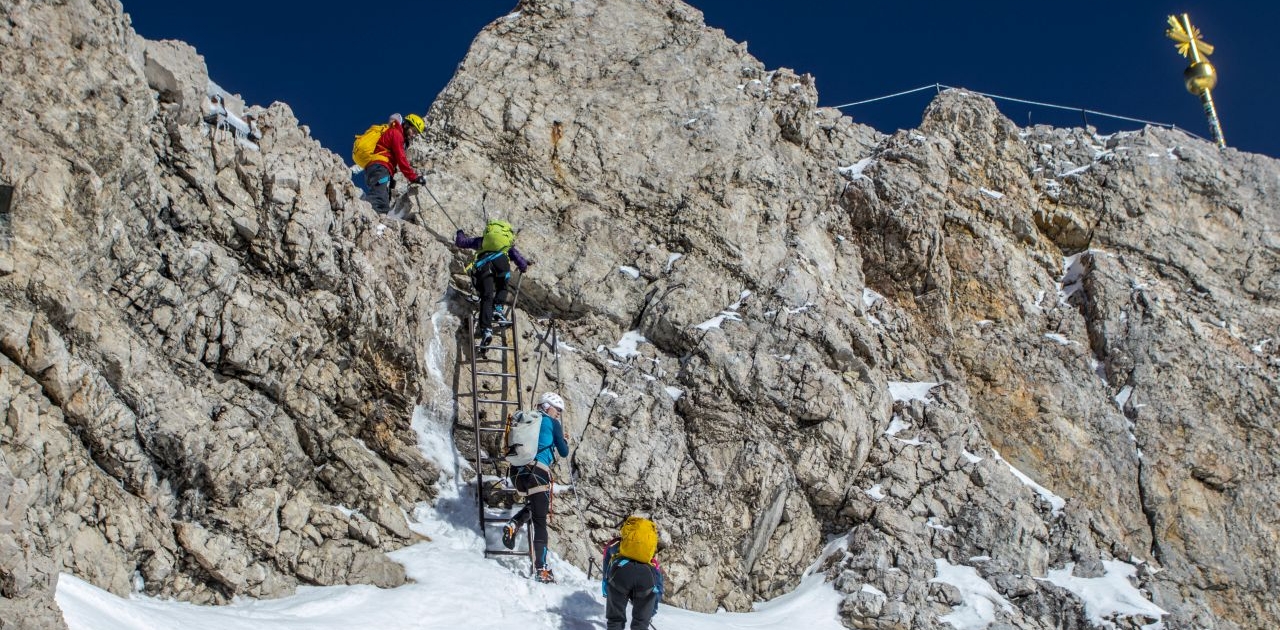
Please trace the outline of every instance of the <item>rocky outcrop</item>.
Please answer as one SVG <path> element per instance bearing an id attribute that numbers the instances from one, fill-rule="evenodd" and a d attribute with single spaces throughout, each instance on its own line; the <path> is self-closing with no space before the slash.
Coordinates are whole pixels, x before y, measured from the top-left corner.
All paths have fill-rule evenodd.
<path id="1" fill-rule="evenodd" d="M 1263 592 L 1277 583 L 1270 551 L 1277 497 L 1264 483 L 1275 460 L 1276 329 L 1275 161 L 1213 148 L 1175 132 L 1154 129 L 1102 138 L 1085 130 L 1019 129 L 984 99 L 954 90 L 937 98 L 918 129 L 885 137 L 817 106 L 813 78 L 766 69 L 680 2 L 526 2 L 485 29 L 431 112 L 436 193 L 457 209 L 485 205 L 522 226 L 521 247 L 540 262 L 521 287 L 526 311 L 558 321 L 568 346 L 547 378 L 569 396 L 574 494 L 557 502 L 557 549 L 585 566 L 596 542 L 628 511 L 647 511 L 664 527 L 673 603 L 697 609 L 738 608 L 790 588 L 830 535 L 848 535 L 847 554 L 827 571 L 848 594 L 845 616 L 852 627 L 933 627 L 962 597 L 936 580 L 939 561 L 972 565 L 1009 604 L 999 617 L 1019 627 L 1083 627 L 1090 615 L 1075 594 L 1038 578 L 1071 565 L 1079 578 L 1097 577 L 1112 558 L 1138 564 L 1136 582 L 1166 612 L 1167 627 L 1244 627 L 1279 614 Z M 894 382 L 938 382 L 927 403 L 891 397 Z M 1020 475 L 1064 496 L 1065 507 L 1042 498 Z M 1224 452 L 1210 434 L 1235 441 Z"/>
<path id="2" fill-rule="evenodd" d="M 193 110 L 208 73 L 189 46 L 139 40 L 113 2 L 72 9 L 22 1 L 0 9 L 0 179 L 16 185 L 11 235 L 0 254 L 0 409 L 0 627 L 28 618 L 39 628 L 59 623 L 50 593 L 61 571 L 121 593 L 137 590 L 201 602 L 282 595 L 299 583 L 403 583 L 404 572 L 381 553 L 416 539 L 403 514 L 432 495 L 438 471 L 419 451 L 410 421 L 453 422 L 460 304 L 446 287 L 465 259 L 447 246 L 455 219 L 474 232 L 485 210 L 517 223 L 520 248 L 538 263 L 521 282 L 522 335 L 558 329 L 559 360 L 526 342 L 526 381 L 564 394 L 573 456 L 560 464 L 552 549 L 583 568 L 625 514 L 645 511 L 661 524 L 671 603 L 698 610 L 739 609 L 792 588 L 813 560 L 844 596 L 844 622 L 856 628 L 938 628 L 976 595 L 945 576 L 971 574 L 999 627 L 1082 628 L 1102 623 L 1071 586 L 1127 566 L 1138 597 L 1156 605 L 1107 622 L 1135 628 L 1162 616 L 1166 628 L 1242 628 L 1278 622 L 1275 489 L 1280 255 L 1277 163 L 1154 128 L 1102 138 L 1088 130 L 1019 129 L 984 99 L 958 90 L 940 94 L 916 129 L 886 136 L 819 106 L 814 78 L 767 68 L 675 0 L 528 0 L 484 29 L 427 118 L 431 128 L 413 158 L 436 165 L 427 183 L 444 208 L 422 203 L 417 225 L 381 220 L 361 202 L 340 160 L 314 143 L 283 104 L 249 110 L 262 136 L 255 146 L 209 128 Z"/>
<path id="3" fill-rule="evenodd" d="M 284 104 L 254 111 L 262 132 L 261 149 L 210 129 L 200 118 L 208 80 L 203 62 L 188 45 L 141 41 L 113 1 L 61 6 L 21 1 L 0 9 L 0 94 L 0 178 L 16 187 L 0 285 L 0 405 L 6 421 L 0 427 L 0 553 L 1 627 L 55 627 L 61 624 L 50 597 L 59 572 L 71 572 L 120 595 L 136 591 L 216 604 L 233 596 L 272 597 L 290 593 L 296 584 L 404 583 L 404 569 L 382 553 L 417 539 L 404 517 L 416 502 L 432 499 L 438 470 L 419 453 L 409 420 L 416 403 L 439 395 L 425 368 L 426 342 L 455 324 L 439 304 L 446 288 L 440 275 L 420 272 L 447 260 L 428 233 L 378 221 L 350 184 L 346 165 L 307 136 Z"/>

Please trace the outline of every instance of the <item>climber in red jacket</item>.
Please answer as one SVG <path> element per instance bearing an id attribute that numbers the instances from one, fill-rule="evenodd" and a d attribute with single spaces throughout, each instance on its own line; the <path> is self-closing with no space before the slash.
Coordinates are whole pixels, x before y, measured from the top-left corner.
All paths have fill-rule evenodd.
<path id="1" fill-rule="evenodd" d="M 402 119 L 397 113 L 391 117 L 390 123 L 379 137 L 371 159 L 365 168 L 365 181 L 368 192 L 366 197 L 377 213 L 384 214 L 390 211 L 390 190 L 393 185 L 393 177 L 397 170 L 407 178 L 412 186 L 423 183 L 422 177 L 418 175 L 409 162 L 405 150 L 409 142 L 425 130 L 425 123 L 421 117 L 415 114 L 410 114 Z"/>

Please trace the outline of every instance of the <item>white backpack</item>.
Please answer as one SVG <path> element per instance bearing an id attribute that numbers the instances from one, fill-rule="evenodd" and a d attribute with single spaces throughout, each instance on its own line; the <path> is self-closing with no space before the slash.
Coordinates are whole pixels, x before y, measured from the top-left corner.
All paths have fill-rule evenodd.
<path id="1" fill-rule="evenodd" d="M 537 455 L 539 438 L 542 420 L 542 413 L 537 410 L 516 411 L 511 418 L 506 437 L 505 461 L 514 466 L 523 466 L 533 462 Z"/>

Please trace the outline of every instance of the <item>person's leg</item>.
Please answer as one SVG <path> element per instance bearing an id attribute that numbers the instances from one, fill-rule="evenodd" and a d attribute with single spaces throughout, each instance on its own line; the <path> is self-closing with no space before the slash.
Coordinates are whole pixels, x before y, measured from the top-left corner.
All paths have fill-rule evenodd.
<path id="1" fill-rule="evenodd" d="M 530 504 L 527 500 L 522 507 L 503 527 L 503 544 L 509 549 L 513 549 L 518 532 L 533 517 Z M 523 467 L 513 469 L 513 484 L 519 493 L 525 493 L 529 487 L 538 483 L 535 478 L 528 474 Z"/>
<path id="2" fill-rule="evenodd" d="M 486 330 L 490 330 L 492 325 L 492 316 L 495 294 L 495 286 L 493 270 L 490 262 L 476 271 L 474 279 L 475 287 L 480 299 L 480 303 L 478 317 L 477 334 L 481 334 Z"/>
<path id="3" fill-rule="evenodd" d="M 495 288 L 495 300 L 493 314 L 495 325 L 500 326 L 507 325 L 510 320 L 510 314 L 505 312 L 508 296 L 508 289 L 510 274 L 510 262 L 508 256 L 503 256 L 496 260 L 493 272 Z"/>
<path id="4" fill-rule="evenodd" d="M 656 582 L 652 567 L 646 564 L 632 561 L 625 561 L 613 566 L 608 583 L 608 602 L 607 615 L 615 605 L 621 620 L 625 622 L 625 608 L 627 603 L 631 603 L 631 630 L 647 630 L 655 611 L 658 595 L 652 591 Z"/>
<path id="5" fill-rule="evenodd" d="M 547 520 L 550 504 L 550 489 L 548 491 L 530 495 L 528 499 L 528 504 L 531 510 L 534 529 L 534 537 L 533 541 L 535 568 L 540 569 L 547 568 L 548 543 L 549 539 L 547 527 Z"/>
<path id="6" fill-rule="evenodd" d="M 638 577 L 629 596 L 630 602 L 632 606 L 630 630 L 648 630 L 652 619 L 656 611 L 658 596 L 653 590 L 652 575 L 647 583 L 642 577 Z M 647 565 L 635 564 L 637 569 L 642 569 L 646 572 L 651 573 L 653 569 Z"/>
<path id="7" fill-rule="evenodd" d="M 495 289 L 495 305 L 507 305 L 508 282 L 510 277 L 510 262 L 508 256 L 501 256 L 490 263 L 493 265 L 492 272 Z"/>
<path id="8" fill-rule="evenodd" d="M 391 178 L 389 170 L 381 162 L 374 162 L 365 169 L 366 198 L 378 214 L 386 214 L 390 208 L 390 184 Z"/>
<path id="9" fill-rule="evenodd" d="M 611 580 L 608 586 L 608 591 L 606 603 L 606 612 L 607 630 L 625 630 L 626 618 L 626 608 L 628 601 L 628 594 L 624 591 L 613 584 Z"/>

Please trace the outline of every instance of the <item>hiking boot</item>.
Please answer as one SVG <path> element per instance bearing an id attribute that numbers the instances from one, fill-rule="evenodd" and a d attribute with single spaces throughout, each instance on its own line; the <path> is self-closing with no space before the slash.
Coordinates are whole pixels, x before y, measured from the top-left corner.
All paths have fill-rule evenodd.
<path id="1" fill-rule="evenodd" d="M 493 331 L 490 329 L 484 329 L 478 334 L 479 340 L 477 343 L 477 347 L 484 348 L 490 346 L 493 336 Z"/>
<path id="2" fill-rule="evenodd" d="M 505 547 L 509 550 L 514 549 L 517 534 L 519 530 L 519 527 L 513 519 L 504 525 L 502 531 L 502 541 Z"/>
<path id="3" fill-rule="evenodd" d="M 504 309 L 500 307 L 494 308 L 493 317 L 493 325 L 497 327 L 511 326 L 511 321 L 506 317 Z"/>
<path id="4" fill-rule="evenodd" d="M 541 583 L 555 583 L 556 581 L 550 567 L 535 568 L 535 580 Z"/>

